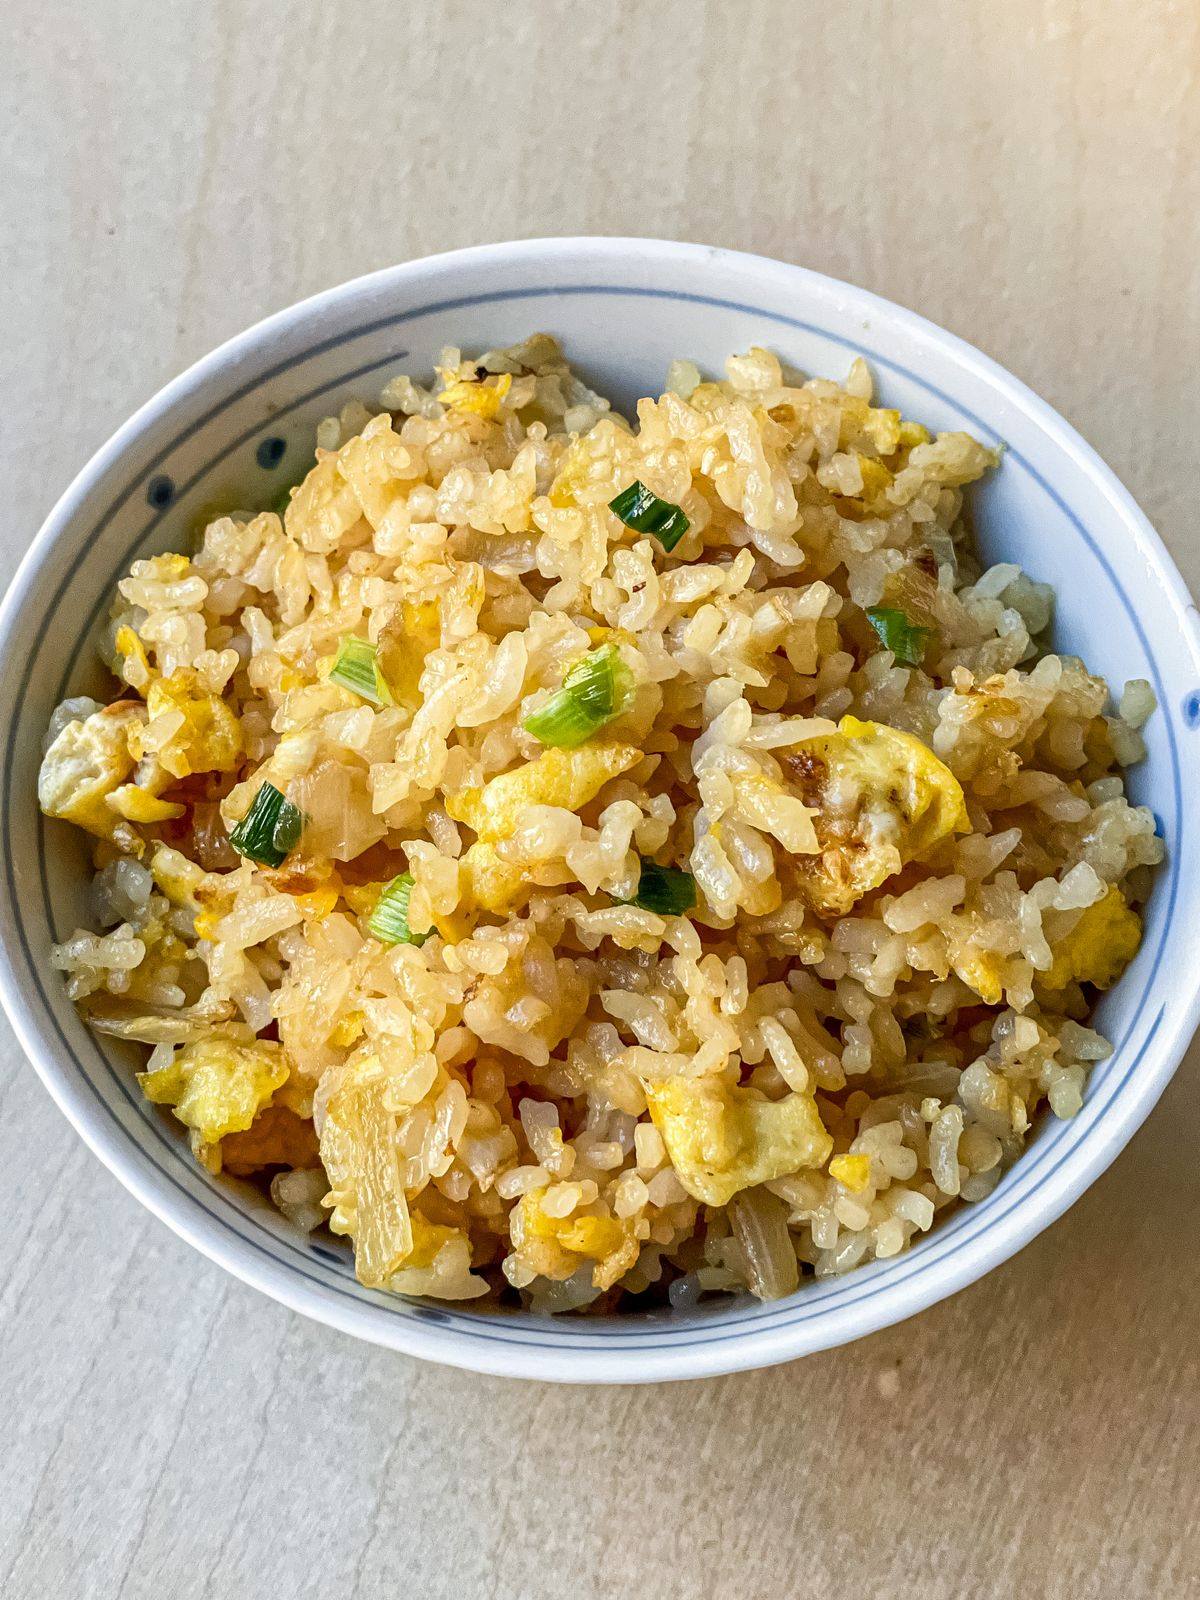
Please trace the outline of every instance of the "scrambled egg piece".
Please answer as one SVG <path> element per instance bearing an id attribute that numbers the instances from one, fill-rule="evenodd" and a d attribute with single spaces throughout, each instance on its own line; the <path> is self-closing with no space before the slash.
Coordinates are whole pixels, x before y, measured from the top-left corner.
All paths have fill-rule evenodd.
<path id="1" fill-rule="evenodd" d="M 329 1036 L 329 1042 L 338 1048 L 348 1048 L 360 1040 L 365 1030 L 365 1021 L 362 1011 L 353 1010 L 340 1019 Z"/>
<path id="2" fill-rule="evenodd" d="M 329 886 L 293 895 L 294 902 L 303 910 L 305 916 L 319 921 L 331 914 L 336 907 L 340 896 L 339 886 Z"/>
<path id="3" fill-rule="evenodd" d="M 133 823 L 151 824 L 174 819 L 184 815 L 186 808 L 181 804 L 164 800 L 147 788 L 134 783 L 127 783 L 117 788 L 107 799 L 106 804 L 120 816 Z"/>
<path id="4" fill-rule="evenodd" d="M 844 1154 L 833 1158 L 830 1162 L 828 1168 L 830 1175 L 852 1193 L 863 1193 L 870 1183 L 870 1157 L 865 1154 Z"/>
<path id="5" fill-rule="evenodd" d="M 482 910 L 498 913 L 508 912 L 519 903 L 529 886 L 529 875 L 524 869 L 502 861 L 491 842 L 478 841 L 468 849 L 459 861 L 460 879 L 464 901 L 469 901 Z"/>
<path id="6" fill-rule="evenodd" d="M 392 1274 L 406 1263 L 413 1250 L 414 1238 L 412 1223 L 402 1182 L 396 1139 L 396 1116 L 387 1103 L 387 1084 L 376 1057 L 366 1053 L 355 1063 L 339 1088 L 329 1097 L 319 1152 L 332 1189 L 325 1203 L 332 1208 L 329 1226 L 333 1232 L 353 1236 L 357 1278 L 368 1287 L 384 1287 Z"/>
<path id="7" fill-rule="evenodd" d="M 342 891 L 342 897 L 355 915 L 365 919 L 369 918 L 374 910 L 381 892 L 381 885 L 377 883 L 369 883 L 364 885 L 344 884 Z"/>
<path id="8" fill-rule="evenodd" d="M 510 1231 L 514 1247 L 530 1267 L 542 1276 L 559 1281 L 572 1276 L 586 1259 L 594 1260 L 593 1285 L 606 1290 L 633 1266 L 639 1254 L 639 1243 L 630 1224 L 612 1216 L 574 1215 L 562 1218 L 547 1215 L 541 1203 L 547 1191 L 544 1187 L 525 1192 L 510 1216 Z"/>
<path id="9" fill-rule="evenodd" d="M 148 864 L 157 886 L 173 905 L 199 913 L 207 906 L 220 916 L 232 906 L 233 894 L 222 874 L 207 872 L 177 850 L 160 843 L 155 847 Z"/>
<path id="10" fill-rule="evenodd" d="M 635 645 L 635 639 L 626 629 L 616 628 L 605 625 L 598 625 L 587 628 L 588 635 L 592 648 L 597 648 L 607 643 Z"/>
<path id="11" fill-rule="evenodd" d="M 460 904 L 501 915 L 511 912 L 525 900 L 534 887 L 548 887 L 570 880 L 569 869 L 549 863 L 537 869 L 516 866 L 502 859 L 493 843 L 478 840 L 465 852 L 459 863 L 460 885 Z M 442 918 L 437 925 L 442 933 Z M 465 935 L 459 933 L 452 942 Z"/>
<path id="12" fill-rule="evenodd" d="M 411 1216 L 413 1247 L 402 1268 L 394 1273 L 387 1286 L 393 1292 L 460 1300 L 475 1298 L 488 1292 L 487 1281 L 471 1273 L 471 1243 L 468 1233 L 463 1229 L 431 1222 L 415 1212 Z"/>
<path id="13" fill-rule="evenodd" d="M 482 787 L 465 790 L 446 799 L 446 812 L 454 819 L 472 828 L 483 842 L 495 842 L 512 836 L 525 810 L 532 805 L 556 806 L 575 812 L 594 798 L 609 780 L 632 767 L 641 759 L 641 752 L 632 746 L 617 744 L 588 744 L 575 749 L 548 748 L 539 758 L 494 778 Z"/>
<path id="14" fill-rule="evenodd" d="M 410 647 L 414 643 L 422 644 L 426 653 L 439 643 L 441 635 L 441 608 L 438 600 L 426 598 L 422 600 L 403 600 L 401 608 L 402 632 L 404 645 Z"/>
<path id="15" fill-rule="evenodd" d="M 552 506 L 557 509 L 573 509 L 577 504 L 576 492 L 587 483 L 592 459 L 585 435 L 575 439 L 566 449 L 559 460 L 557 473 L 550 486 L 549 499 Z"/>
<path id="16" fill-rule="evenodd" d="M 419 686 L 427 655 L 439 646 L 441 638 L 441 607 L 436 599 L 413 600 L 407 599 L 402 602 L 398 623 L 385 628 L 378 641 L 378 666 L 397 702 L 414 709 L 422 701 Z"/>
<path id="17" fill-rule="evenodd" d="M 178 552 L 166 552 L 134 563 L 132 570 L 134 576 L 143 581 L 151 581 L 165 584 L 180 581 L 189 576 L 192 569 L 190 557 Z"/>
<path id="18" fill-rule="evenodd" d="M 153 1102 L 173 1107 L 176 1117 L 193 1131 L 200 1146 L 214 1145 L 227 1135 L 248 1130 L 259 1112 L 288 1078 L 289 1067 L 281 1046 L 269 1041 L 241 1043 L 217 1035 L 179 1048 L 170 1065 L 138 1076 L 144 1095 Z"/>
<path id="19" fill-rule="evenodd" d="M 863 480 L 863 487 L 860 498 L 865 509 L 873 514 L 882 514 L 892 509 L 886 498 L 886 491 L 893 481 L 893 474 L 883 463 L 860 453 L 858 457 Z"/>
<path id="20" fill-rule="evenodd" d="M 834 732 L 803 741 L 783 761 L 799 780 L 802 800 L 813 809 L 820 854 L 796 858 L 800 893 L 817 913 L 830 917 L 845 915 L 860 898 L 949 835 L 969 829 L 962 789 L 956 778 L 919 738 L 895 728 L 846 715 Z"/>
<path id="21" fill-rule="evenodd" d="M 886 492 L 894 480 L 892 472 L 883 462 L 856 451 L 862 478 L 862 490 L 855 496 L 835 496 L 835 502 L 841 515 L 852 521 L 860 521 L 867 517 L 886 516 L 896 508 L 886 498 Z"/>
<path id="22" fill-rule="evenodd" d="M 449 409 L 477 415 L 487 420 L 494 420 L 499 414 L 502 402 L 512 385 L 512 374 L 504 373 L 496 377 L 494 384 L 480 381 L 459 380 L 452 383 L 437 396 L 438 400 Z"/>
<path id="23" fill-rule="evenodd" d="M 881 455 L 886 456 L 894 453 L 903 441 L 903 430 L 907 425 L 902 422 L 900 411 L 890 408 L 878 408 L 859 398 L 847 396 L 841 400 L 842 408 L 839 431 L 839 445 L 844 448 L 866 441 Z"/>
<path id="24" fill-rule="evenodd" d="M 405 1268 L 422 1269 L 432 1266 L 439 1252 L 446 1243 L 462 1236 L 460 1230 L 450 1226 L 430 1222 L 418 1213 L 413 1213 L 410 1218 L 413 1242 L 411 1251 L 404 1264 Z"/>
<path id="25" fill-rule="evenodd" d="M 1071 931 L 1055 950 L 1050 970 L 1040 975 L 1040 983 L 1045 989 L 1060 990 L 1071 982 L 1090 983 L 1101 989 L 1110 988 L 1134 956 L 1141 942 L 1142 920 L 1127 903 L 1118 888 L 1111 886 L 1102 898 L 1084 911 Z"/>
<path id="26" fill-rule="evenodd" d="M 71 721 L 63 728 L 43 758 L 38 780 L 38 802 L 44 814 L 65 819 L 103 838 L 111 838 L 120 813 L 106 802 L 132 775 L 136 760 L 130 744 L 145 720 L 145 710 L 138 702 L 118 701 L 80 720 Z"/>
<path id="27" fill-rule="evenodd" d="M 143 643 L 132 627 L 125 625 L 117 630 L 114 641 L 116 652 L 122 657 L 121 675 L 128 684 L 144 694 L 154 675 Z"/>
<path id="28" fill-rule="evenodd" d="M 986 950 L 955 952 L 951 954 L 951 966 L 956 975 L 988 1005 L 999 1004 L 1003 995 L 1003 960 L 993 952 Z"/>
<path id="29" fill-rule="evenodd" d="M 651 1116 L 662 1136 L 679 1181 L 697 1200 L 712 1206 L 725 1205 L 736 1192 L 793 1173 L 799 1168 L 821 1167 L 829 1157 L 834 1144 L 822 1122 L 813 1095 L 793 1092 L 775 1103 L 760 1098 L 752 1091 L 709 1079 L 678 1076 L 644 1086 Z"/>
<path id="30" fill-rule="evenodd" d="M 145 694 L 150 721 L 173 712 L 183 716 L 183 725 L 163 744 L 153 752 L 165 770 L 175 778 L 182 778 L 196 772 L 236 770 L 242 758 L 244 747 L 240 725 L 234 713 L 221 698 L 202 689 L 198 675 L 192 668 L 179 668 L 168 677 L 155 679 Z"/>
<path id="31" fill-rule="evenodd" d="M 909 420 L 902 420 L 898 432 L 898 444 L 902 447 L 912 448 L 921 444 L 930 443 L 931 435 L 928 429 L 922 424 Z"/>

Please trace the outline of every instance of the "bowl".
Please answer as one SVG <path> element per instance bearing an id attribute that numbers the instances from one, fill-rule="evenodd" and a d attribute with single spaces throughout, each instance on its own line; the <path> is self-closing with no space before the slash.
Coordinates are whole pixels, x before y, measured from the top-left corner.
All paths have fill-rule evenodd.
<path id="1" fill-rule="evenodd" d="M 515 242 L 430 257 L 365 276 L 273 316 L 211 353 L 149 401 L 89 462 L 51 512 L 15 577 L 0 613 L 0 724 L 5 754 L 0 811 L 4 864 L 0 895 L 3 1001 L 25 1050 L 55 1100 L 96 1154 L 148 1208 L 213 1261 L 299 1312 L 399 1351 L 489 1373 L 574 1381 L 631 1382 L 703 1376 L 775 1363 L 845 1342 L 901 1320 L 977 1279 L 1057 1218 L 1112 1161 L 1157 1101 L 1192 1035 L 1200 1009 L 1200 833 L 1183 828 L 1184 795 L 1200 789 L 1200 637 L 1196 609 L 1159 539 L 1122 485 L 1070 426 L 1017 380 L 964 342 L 879 297 L 792 265 L 702 246 L 658 241 L 584 238 Z M 130 1049 L 84 1028 L 48 963 L 48 947 L 84 918 L 85 846 L 64 824 L 43 820 L 34 801 L 42 733 L 60 699 L 101 687 L 93 650 L 113 584 L 135 558 L 174 547 L 207 507 L 266 503 L 293 478 L 318 421 L 353 396 L 373 396 L 396 368 L 429 371 L 441 345 L 490 348 L 542 329 L 555 332 L 586 379 L 624 408 L 661 386 L 670 359 L 685 355 L 718 372 L 726 355 L 762 343 L 810 373 L 841 377 L 856 354 L 870 362 L 885 400 L 936 429 L 963 428 L 1005 448 L 1002 466 L 973 496 L 978 535 L 990 559 L 1012 559 L 1058 590 L 1057 648 L 1080 655 L 1115 684 L 1137 676 L 1151 681 L 1160 707 L 1146 730 L 1150 756 L 1131 776 L 1133 798 L 1154 808 L 1168 851 L 1151 896 L 1140 954 L 1098 1011 L 1115 1051 L 1092 1071 L 1082 1112 L 1066 1123 L 1049 1119 L 988 1199 L 960 1209 L 902 1256 L 804 1287 L 783 1302 L 728 1301 L 695 1310 L 573 1320 L 477 1311 L 384 1296 L 356 1283 L 348 1249 L 297 1234 L 251 1186 L 211 1177 L 194 1164 L 178 1125 L 137 1092 Z"/>

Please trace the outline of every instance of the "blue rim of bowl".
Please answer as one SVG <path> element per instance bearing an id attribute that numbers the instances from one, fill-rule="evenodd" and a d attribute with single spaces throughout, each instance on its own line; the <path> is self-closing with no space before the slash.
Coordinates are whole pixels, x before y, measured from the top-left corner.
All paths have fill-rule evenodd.
<path id="1" fill-rule="evenodd" d="M 546 1319 L 489 1318 L 381 1295 L 357 1285 L 348 1260 L 322 1245 L 303 1247 L 263 1227 L 243 1233 L 141 1146 L 97 1089 L 62 1030 L 19 919 L 16 923 L 26 966 L 64 1050 L 103 1113 L 163 1180 L 232 1236 L 279 1266 L 280 1249 L 298 1258 L 286 1265 L 320 1289 L 401 1320 L 434 1321 L 471 1340 L 564 1352 L 572 1349 L 679 1350 L 767 1334 L 887 1292 L 994 1230 L 1016 1205 L 1024 1206 L 1050 1176 L 1059 1139 L 1045 1133 L 1011 1171 L 1026 1187 L 1002 1205 L 1008 1177 L 979 1208 L 962 1208 L 895 1261 L 873 1263 L 828 1284 L 822 1297 L 806 1308 L 812 1285 L 787 1301 L 768 1306 L 711 1313 L 680 1327 L 670 1319 L 639 1318 L 639 1326 L 625 1331 L 620 1317 L 594 1325 L 556 1323 L 551 1338 L 538 1337 Z M 321 353 L 434 313 L 491 303 L 572 296 L 638 297 L 680 301 L 738 312 L 810 334 L 868 358 L 877 369 L 894 372 L 955 409 L 987 440 L 996 434 L 964 404 L 896 360 L 818 324 L 738 300 L 683 291 L 616 284 L 543 285 L 448 298 L 369 322 L 308 348 L 256 376 L 179 432 L 114 500 L 95 526 L 98 534 L 182 444 L 234 402 Z M 1166 727 L 1171 760 L 1174 815 L 1166 832 L 1175 841 L 1182 812 L 1182 781 L 1174 723 L 1154 654 L 1137 613 L 1105 555 L 1061 496 L 1027 458 L 1009 445 L 1005 458 L 1021 468 L 1055 501 L 1104 570 L 1126 610 L 1143 651 Z M 1167 1007 L 1161 1006 L 1119 1078 L 1114 1077 L 1116 1058 L 1129 1048 L 1146 1014 L 1141 1002 L 1113 1053 L 1113 1067 L 1074 1123 L 1088 1122 L 1072 1141 L 1073 1153 L 1103 1127 L 1103 1110 L 1123 1090 L 1156 1035 Z M 176 500 L 242 444 L 278 429 L 282 418 L 325 392 L 403 359 L 399 351 L 338 376 L 288 403 L 221 451 L 177 489 Z M 95 1057 L 139 1122 L 153 1133 L 173 1164 L 197 1179 L 181 1145 L 92 1038 Z M 11 826 L 15 810 L 12 789 L 12 744 L 5 757 L 6 872 L 11 903 L 16 904 Z M 1151 969 L 1156 967 L 1171 924 L 1178 886 L 1179 850 L 1170 850 L 1167 899 Z M 59 700 L 107 594 L 99 599 L 77 640 L 60 682 Z M 163 508 L 144 524 L 116 566 L 121 571 L 171 508 Z M 40 867 L 47 920 L 54 926 L 44 863 L 44 820 L 38 815 Z M 221 1197 L 223 1210 L 244 1223 L 247 1214 L 216 1187 L 203 1193 Z M 341 1282 L 306 1271 L 315 1255 Z M 47 614 L 60 604 L 70 575 L 60 583 Z M 1046 1168 L 1031 1189 L 1027 1182 L 1037 1167 Z"/>

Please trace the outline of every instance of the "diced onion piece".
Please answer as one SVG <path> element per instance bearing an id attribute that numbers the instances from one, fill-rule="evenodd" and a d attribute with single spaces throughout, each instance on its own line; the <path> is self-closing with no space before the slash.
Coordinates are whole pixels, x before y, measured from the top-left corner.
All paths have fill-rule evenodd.
<path id="1" fill-rule="evenodd" d="M 376 645 L 352 634 L 341 640 L 335 661 L 329 675 L 330 680 L 348 689 L 370 703 L 379 706 L 394 704 L 392 695 L 378 665 Z"/>
<path id="2" fill-rule="evenodd" d="M 626 526 L 638 532 L 648 533 L 657 538 L 667 552 L 671 551 L 688 530 L 691 523 L 680 507 L 655 495 L 636 479 L 631 485 L 620 493 L 609 503 L 609 507 Z"/>
<path id="3" fill-rule="evenodd" d="M 643 860 L 637 893 L 630 904 L 660 915 L 681 915 L 693 909 L 696 903 L 696 882 L 692 874 L 681 869 L 661 866 L 651 860 Z"/>
<path id="4" fill-rule="evenodd" d="M 303 813 L 286 799 L 274 785 L 265 781 L 259 789 L 248 812 L 229 834 L 229 842 L 239 854 L 262 865 L 275 868 L 280 866 L 297 843 L 302 833 L 304 821 Z"/>
<path id="5" fill-rule="evenodd" d="M 934 630 L 913 623 L 901 609 L 886 607 L 873 607 L 866 609 L 865 615 L 886 649 L 892 652 L 898 664 L 911 667 L 919 666 L 923 659 L 927 641 Z"/>
<path id="6" fill-rule="evenodd" d="M 766 1301 L 780 1299 L 796 1291 L 799 1281 L 798 1261 L 788 1226 L 788 1206 L 764 1187 L 754 1187 L 734 1195 L 728 1203 L 728 1214 L 734 1236 L 739 1244 L 746 1266 L 748 1287 L 760 1299 Z"/>
<path id="7" fill-rule="evenodd" d="M 569 749 L 579 747 L 626 709 L 633 693 L 632 674 L 621 660 L 616 645 L 608 644 L 588 654 L 568 672 L 561 687 L 540 707 L 523 720 L 523 727 L 546 746 Z"/>
<path id="8" fill-rule="evenodd" d="M 408 921 L 410 896 L 414 885 L 414 879 L 411 873 L 403 873 L 392 879 L 383 889 L 368 921 L 369 932 L 380 942 L 389 945 L 403 943 L 421 946 L 429 934 L 415 934 L 410 930 Z"/>

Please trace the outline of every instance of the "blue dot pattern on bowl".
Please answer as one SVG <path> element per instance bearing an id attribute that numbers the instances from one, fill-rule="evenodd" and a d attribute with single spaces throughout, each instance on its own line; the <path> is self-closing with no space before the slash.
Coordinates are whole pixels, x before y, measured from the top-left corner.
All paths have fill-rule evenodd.
<path id="1" fill-rule="evenodd" d="M 173 479 L 166 475 L 157 475 L 148 482 L 146 493 L 146 499 L 151 506 L 158 510 L 163 510 L 170 506 L 175 496 L 175 485 Z"/>
<path id="2" fill-rule="evenodd" d="M 261 441 L 256 450 L 256 459 L 259 466 L 265 470 L 271 470 L 280 464 L 286 452 L 286 442 L 282 437 L 272 436 Z"/>
<path id="3" fill-rule="evenodd" d="M 1183 716 L 1188 727 L 1193 729 L 1200 725 L 1200 690 L 1194 690 L 1185 697 L 1183 704 Z"/>

